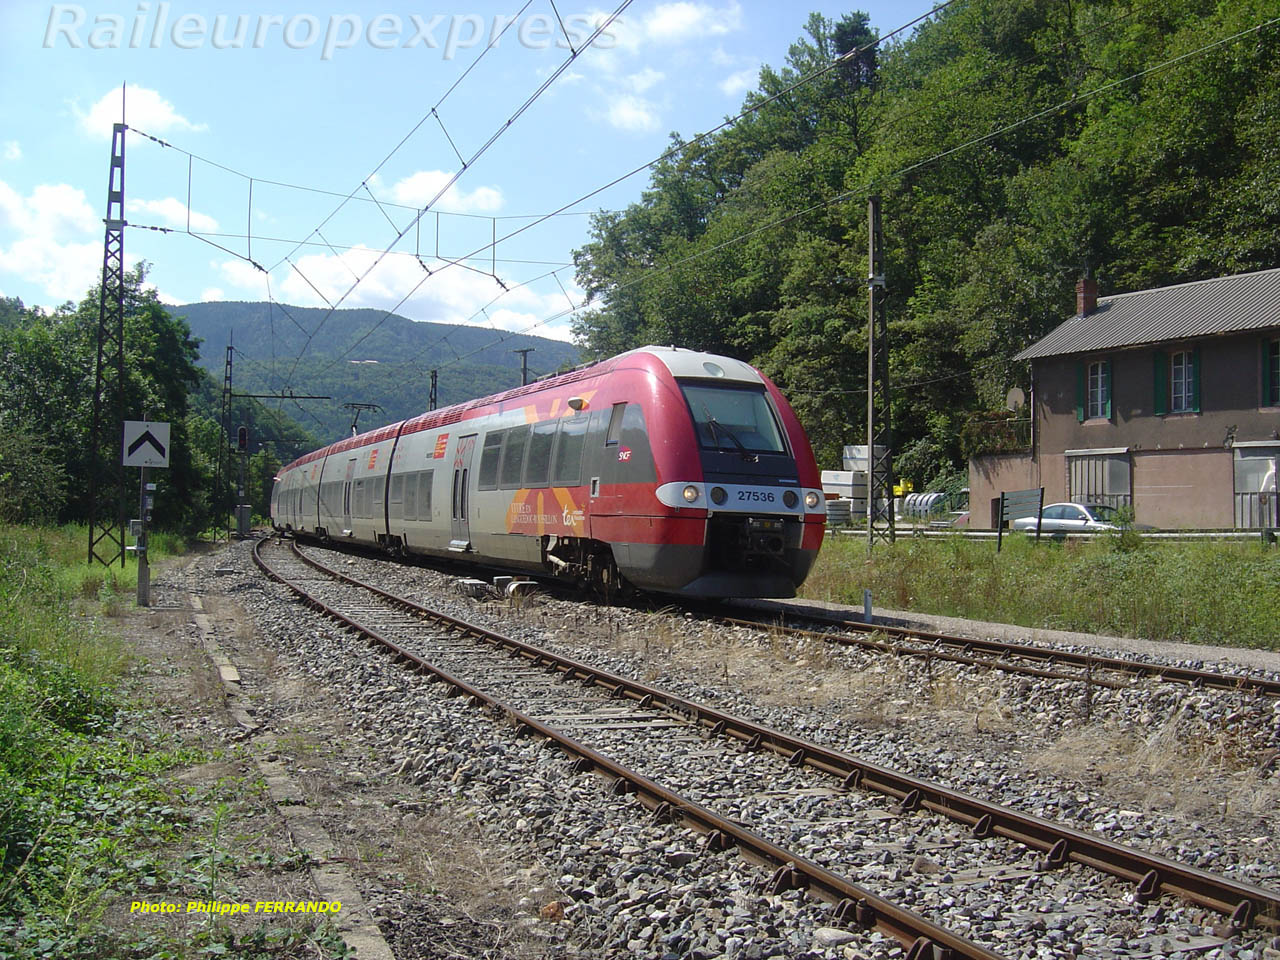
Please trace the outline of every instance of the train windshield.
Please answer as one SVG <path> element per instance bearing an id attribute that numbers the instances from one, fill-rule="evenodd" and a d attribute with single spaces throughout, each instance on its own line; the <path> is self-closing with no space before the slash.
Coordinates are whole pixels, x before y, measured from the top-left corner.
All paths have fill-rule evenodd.
<path id="1" fill-rule="evenodd" d="M 762 387 L 735 387 L 681 381 L 681 388 L 690 409 L 700 444 L 705 449 L 781 454 L 787 452 L 776 418 Z"/>

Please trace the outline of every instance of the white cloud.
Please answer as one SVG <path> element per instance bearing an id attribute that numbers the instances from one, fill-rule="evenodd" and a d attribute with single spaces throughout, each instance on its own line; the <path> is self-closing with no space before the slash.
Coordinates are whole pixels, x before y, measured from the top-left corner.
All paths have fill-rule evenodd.
<path id="1" fill-rule="evenodd" d="M 161 200 L 130 199 L 126 201 L 126 210 L 130 213 L 145 212 L 161 219 L 166 225 L 186 230 L 188 222 L 186 205 L 181 201 L 171 196 Z M 190 228 L 196 232 L 215 232 L 218 228 L 218 222 L 212 217 L 192 210 L 190 216 Z"/>
<path id="2" fill-rule="evenodd" d="M 724 7 L 717 9 L 709 4 L 689 2 L 676 2 L 660 4 L 643 21 L 644 33 L 649 40 L 659 42 L 681 42 L 706 36 L 727 34 L 742 28 L 742 8 L 738 0 L 733 0 Z"/>
<path id="3" fill-rule="evenodd" d="M 626 82 L 636 94 L 642 94 L 665 78 L 664 74 L 649 67 L 645 67 L 644 69 L 627 77 Z"/>
<path id="4" fill-rule="evenodd" d="M 126 118 L 129 126 L 158 136 L 173 131 L 199 132 L 208 129 L 206 124 L 195 124 L 177 112 L 174 106 L 155 90 L 129 85 L 126 90 Z M 79 118 L 82 131 L 90 136 L 109 137 L 114 123 L 119 122 L 121 115 L 121 94 L 117 88 L 106 94 L 84 113 L 76 104 L 72 106 Z"/>
<path id="5" fill-rule="evenodd" d="M 222 288 L 216 287 L 210 287 L 203 290 L 200 294 L 200 302 L 219 301 L 225 299 L 225 294 Z"/>
<path id="6" fill-rule="evenodd" d="M 754 89 L 757 84 L 759 73 L 759 68 L 749 68 L 732 73 L 719 84 L 719 88 L 727 97 L 738 97 L 750 90 Z"/>
<path id="7" fill-rule="evenodd" d="M 608 107 L 606 116 L 609 123 L 616 128 L 632 132 L 651 132 L 658 129 L 660 125 L 655 106 L 649 101 L 642 97 L 625 94 L 621 94 L 614 97 Z"/>
<path id="8" fill-rule="evenodd" d="M 102 262 L 102 240 L 92 236 L 102 230 L 102 220 L 94 214 L 82 191 L 65 184 L 38 185 L 26 198 L 0 180 L 0 272 L 20 276 L 23 280 L 40 286 L 46 295 L 57 301 L 79 298 L 99 278 Z"/>
<path id="9" fill-rule="evenodd" d="M 22 155 L 20 144 L 17 141 L 11 140 L 5 142 L 3 146 L 3 158 L 7 161 L 16 161 L 21 159 Z"/>
<path id="10" fill-rule="evenodd" d="M 496 187 L 484 186 L 468 191 L 455 184 L 449 188 L 433 208 L 442 212 L 465 213 L 494 213 L 502 207 L 504 200 L 501 190 Z M 422 170 L 400 180 L 389 188 L 394 202 L 409 206 L 422 207 L 437 195 L 454 174 L 448 171 L 436 170 Z M 371 179 L 371 187 L 378 189 L 380 185 L 376 177 Z"/>
<path id="11" fill-rule="evenodd" d="M 615 20 L 609 30 L 612 40 L 606 45 L 597 44 L 588 51 L 584 59 L 591 69 L 611 74 L 618 66 L 618 54 L 637 54 L 651 50 L 656 46 L 675 46 L 737 31 L 743 27 L 743 12 L 739 0 L 732 0 L 720 8 L 709 3 L 681 1 L 660 4 L 643 17 L 626 17 Z M 597 12 L 591 15 L 601 18 L 606 15 Z"/>
<path id="12" fill-rule="evenodd" d="M 250 264 L 239 259 L 222 262 L 216 265 L 225 282 L 249 292 L 257 299 L 267 299 L 268 291 L 265 275 Z"/>

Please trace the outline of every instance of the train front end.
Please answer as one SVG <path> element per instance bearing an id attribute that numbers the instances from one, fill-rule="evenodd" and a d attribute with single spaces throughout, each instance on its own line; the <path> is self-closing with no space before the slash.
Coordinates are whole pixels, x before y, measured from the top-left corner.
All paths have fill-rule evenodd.
<path id="1" fill-rule="evenodd" d="M 654 446 L 655 494 L 668 536 L 649 546 L 633 544 L 623 575 L 638 587 L 693 596 L 718 597 L 792 597 L 808 575 L 820 548 L 825 528 L 825 504 L 818 471 L 811 447 L 791 407 L 772 382 L 749 364 L 726 357 L 684 350 L 651 347 L 644 350 L 659 362 L 648 412 L 655 419 L 650 434 L 666 441 Z"/>

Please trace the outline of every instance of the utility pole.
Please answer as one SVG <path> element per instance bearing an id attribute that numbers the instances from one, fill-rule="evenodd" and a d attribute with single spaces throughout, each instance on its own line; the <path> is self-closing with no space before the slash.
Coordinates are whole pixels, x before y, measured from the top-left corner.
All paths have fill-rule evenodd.
<path id="1" fill-rule="evenodd" d="M 229 335 L 226 351 L 221 409 L 220 432 L 215 477 L 213 504 L 215 515 L 226 515 L 226 504 L 223 492 L 223 463 L 229 447 L 228 421 L 233 388 L 233 330 Z"/>
<path id="2" fill-rule="evenodd" d="M 878 537 L 891 544 L 895 540 L 889 374 L 887 324 L 884 305 L 886 291 L 879 196 L 871 196 L 868 203 L 869 249 L 868 299 L 867 444 L 867 543 L 869 551 Z M 883 498 L 888 509 L 881 516 L 880 503 Z"/>
<path id="3" fill-rule="evenodd" d="M 430 385 L 428 405 L 428 410 L 432 411 L 436 409 L 438 400 L 437 393 L 437 380 L 438 372 L 435 368 L 430 371 Z"/>
<path id="4" fill-rule="evenodd" d="M 125 122 L 113 124 L 105 230 L 90 447 L 88 564 L 97 561 L 109 567 L 118 560 L 122 568 L 125 563 L 125 474 L 120 447 L 124 421 L 124 226 Z"/>
<path id="5" fill-rule="evenodd" d="M 140 468 L 139 499 L 139 527 L 135 552 L 138 564 L 136 601 L 139 607 L 150 607 L 150 573 L 148 552 L 149 546 L 149 533 L 154 503 L 155 484 L 149 481 L 149 468 L 144 465 Z M 150 421 L 150 411 L 144 410 L 143 421 Z"/>
<path id="6" fill-rule="evenodd" d="M 521 355 L 521 372 L 522 386 L 528 384 L 528 377 L 527 354 L 531 352 L 535 352 L 535 348 L 524 348 L 511 351 Z"/>

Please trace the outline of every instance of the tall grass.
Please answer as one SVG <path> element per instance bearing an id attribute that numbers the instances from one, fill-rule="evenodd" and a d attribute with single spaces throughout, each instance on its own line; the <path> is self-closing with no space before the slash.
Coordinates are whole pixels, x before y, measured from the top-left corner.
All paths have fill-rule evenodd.
<path id="1" fill-rule="evenodd" d="M 0 525 L 0 956 L 7 956 L 5 941 L 17 944 L 16 957 L 79 955 L 53 945 L 77 943 L 85 924 L 92 921 L 106 892 L 126 879 L 120 852 L 140 838 L 162 835 L 176 815 L 155 783 L 154 771 L 171 762 L 165 753 L 148 750 L 145 737 L 125 730 L 118 687 L 128 660 L 123 643 L 100 625 L 98 613 L 123 608 L 122 594 L 136 584 L 136 566 L 108 569 L 86 565 L 87 533 L 83 528 L 35 528 Z"/>
<path id="2" fill-rule="evenodd" d="M 1119 536 L 1080 541 L 1035 543 L 1024 535 L 1007 537 L 999 555 L 993 542 L 970 541 L 959 537 L 902 539 L 892 546 L 877 546 L 868 559 L 865 542 L 827 541 L 801 596 L 860 605 L 864 588 L 871 590 L 877 606 L 1023 625 L 1176 641 L 1280 649 L 1280 550 L 1263 551 L 1256 542 L 1150 543 Z"/>

